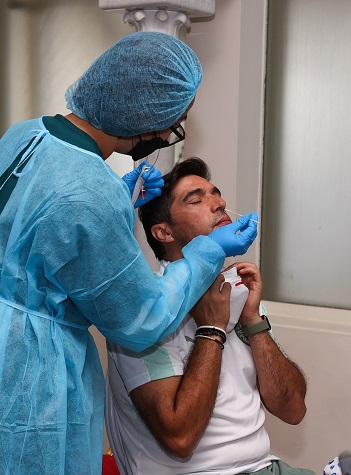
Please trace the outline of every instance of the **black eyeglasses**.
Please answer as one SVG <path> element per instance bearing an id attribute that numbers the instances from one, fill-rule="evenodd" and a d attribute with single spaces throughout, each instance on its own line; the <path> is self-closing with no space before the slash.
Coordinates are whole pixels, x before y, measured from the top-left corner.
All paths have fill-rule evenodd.
<path id="1" fill-rule="evenodd" d="M 185 131 L 181 124 L 177 125 L 179 126 L 170 126 L 169 129 L 170 129 L 172 133 L 168 139 L 168 143 L 170 146 L 180 142 L 184 140 L 185 138 Z"/>

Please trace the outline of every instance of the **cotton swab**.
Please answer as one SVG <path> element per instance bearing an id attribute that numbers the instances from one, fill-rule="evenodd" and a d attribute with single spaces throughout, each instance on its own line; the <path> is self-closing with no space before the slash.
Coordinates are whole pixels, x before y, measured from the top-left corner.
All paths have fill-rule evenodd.
<path id="1" fill-rule="evenodd" d="M 231 213 L 232 213 L 238 216 L 243 216 L 243 215 L 234 211 L 230 210 L 226 208 L 225 211 Z M 250 218 L 250 220 L 258 224 L 260 224 L 260 222 L 256 220 Z"/>

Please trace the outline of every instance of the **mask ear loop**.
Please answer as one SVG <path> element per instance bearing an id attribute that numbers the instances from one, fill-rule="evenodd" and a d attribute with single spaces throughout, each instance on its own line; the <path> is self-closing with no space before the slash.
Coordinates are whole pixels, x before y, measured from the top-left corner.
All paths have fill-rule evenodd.
<path id="1" fill-rule="evenodd" d="M 140 193 L 141 199 L 143 199 L 144 200 L 146 196 L 146 189 L 142 184 L 141 190 L 140 188 Z M 155 166 L 155 165 L 158 160 L 160 154 L 160 150 L 162 149 L 158 149 L 158 152 L 155 160 L 152 165 Z M 149 156 L 147 156 L 147 163 L 149 163 Z M 157 133 L 155 132 L 154 131 L 154 136 L 157 137 Z"/>
<path id="2" fill-rule="evenodd" d="M 148 169 L 150 168 L 149 155 L 146 157 L 146 161 L 142 168 L 142 170 L 134 188 L 133 194 L 132 197 L 132 204 L 134 205 L 139 196 L 140 196 L 143 201 L 146 197 L 146 189 L 143 184 L 144 180 L 142 176 L 144 172 L 149 170 Z M 160 152 L 160 149 L 158 149 L 158 152 L 155 160 L 152 165 L 155 166 L 155 165 L 158 160 Z M 138 135 L 139 140 L 143 142 L 141 135 Z M 153 133 L 155 138 L 157 137 L 157 133 L 154 131 Z M 133 146 L 133 142 L 132 140 L 132 144 Z"/>
<path id="3" fill-rule="evenodd" d="M 140 194 L 141 198 L 142 199 L 144 200 L 146 196 L 146 189 L 143 185 L 140 190 Z M 156 163 L 159 157 L 160 151 L 160 149 L 158 149 L 157 157 L 156 158 L 152 165 L 155 166 Z M 147 156 L 147 163 L 149 163 L 149 159 L 148 161 L 149 156 Z M 156 133 L 157 132 L 154 132 L 155 136 L 157 136 Z"/>
<path id="4" fill-rule="evenodd" d="M 144 172 L 149 170 L 150 166 L 149 158 L 149 154 L 146 158 L 146 162 L 143 166 L 142 170 L 135 186 L 132 198 L 132 204 L 134 205 L 138 197 L 139 195 L 143 201 L 146 197 L 146 189 L 143 184 L 144 180 L 142 176 Z M 159 148 L 157 156 L 153 164 L 154 165 L 155 165 L 159 157 L 160 150 Z M 142 136 L 138 135 L 139 140 L 142 141 Z M 156 132 L 152 132 L 154 133 L 154 137 L 158 137 L 157 136 Z"/>
<path id="5" fill-rule="evenodd" d="M 153 164 L 154 167 L 155 165 L 158 160 L 160 152 L 161 149 L 158 149 L 157 157 L 156 158 Z"/>
<path id="6" fill-rule="evenodd" d="M 159 155 L 160 149 L 158 149 L 158 153 L 156 158 L 153 164 L 154 166 L 157 161 L 159 157 Z M 140 142 L 143 142 L 143 140 L 140 134 L 138 136 Z M 149 164 L 149 155 L 145 156 L 147 157 L 144 157 Z M 154 130 L 153 135 L 154 133 L 154 138 L 157 138 L 157 134 Z M 132 140 L 132 145 L 134 146 L 133 142 Z"/>

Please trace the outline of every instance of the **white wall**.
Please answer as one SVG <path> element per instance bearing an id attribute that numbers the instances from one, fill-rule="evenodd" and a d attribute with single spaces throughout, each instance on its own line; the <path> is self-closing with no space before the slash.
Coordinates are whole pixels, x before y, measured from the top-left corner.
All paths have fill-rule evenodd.
<path id="1" fill-rule="evenodd" d="M 260 212 L 261 190 L 261 167 L 265 61 L 265 42 L 266 28 L 265 21 L 266 1 L 260 0 L 217 0 L 215 18 L 210 21 L 193 22 L 186 41 L 198 54 L 204 68 L 204 80 L 200 88 L 192 111 L 187 122 L 187 138 L 184 156 L 196 155 L 205 160 L 211 167 L 213 182 L 220 188 L 229 208 L 240 213 L 256 211 Z M 259 262 L 259 238 L 247 254 L 247 259 Z"/>

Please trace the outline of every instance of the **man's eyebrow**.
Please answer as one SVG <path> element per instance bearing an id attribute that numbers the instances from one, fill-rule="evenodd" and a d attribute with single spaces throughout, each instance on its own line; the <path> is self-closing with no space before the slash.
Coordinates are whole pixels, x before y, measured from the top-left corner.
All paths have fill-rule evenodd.
<path id="1" fill-rule="evenodd" d="M 201 195 L 201 196 L 205 194 L 205 190 L 202 188 L 196 188 L 187 192 L 182 201 L 185 202 L 187 202 L 192 196 L 197 195 Z M 220 190 L 216 187 L 214 185 L 211 191 L 211 194 L 215 194 L 221 196 L 221 194 Z"/>
<path id="2" fill-rule="evenodd" d="M 182 201 L 185 202 L 189 200 L 192 196 L 197 195 L 204 195 L 205 193 L 205 191 L 201 188 L 197 188 L 192 190 L 191 190 L 188 192 L 187 192 Z"/>
<path id="3" fill-rule="evenodd" d="M 219 194 L 217 195 L 221 196 L 221 192 L 215 185 L 212 190 L 212 194 Z"/>

